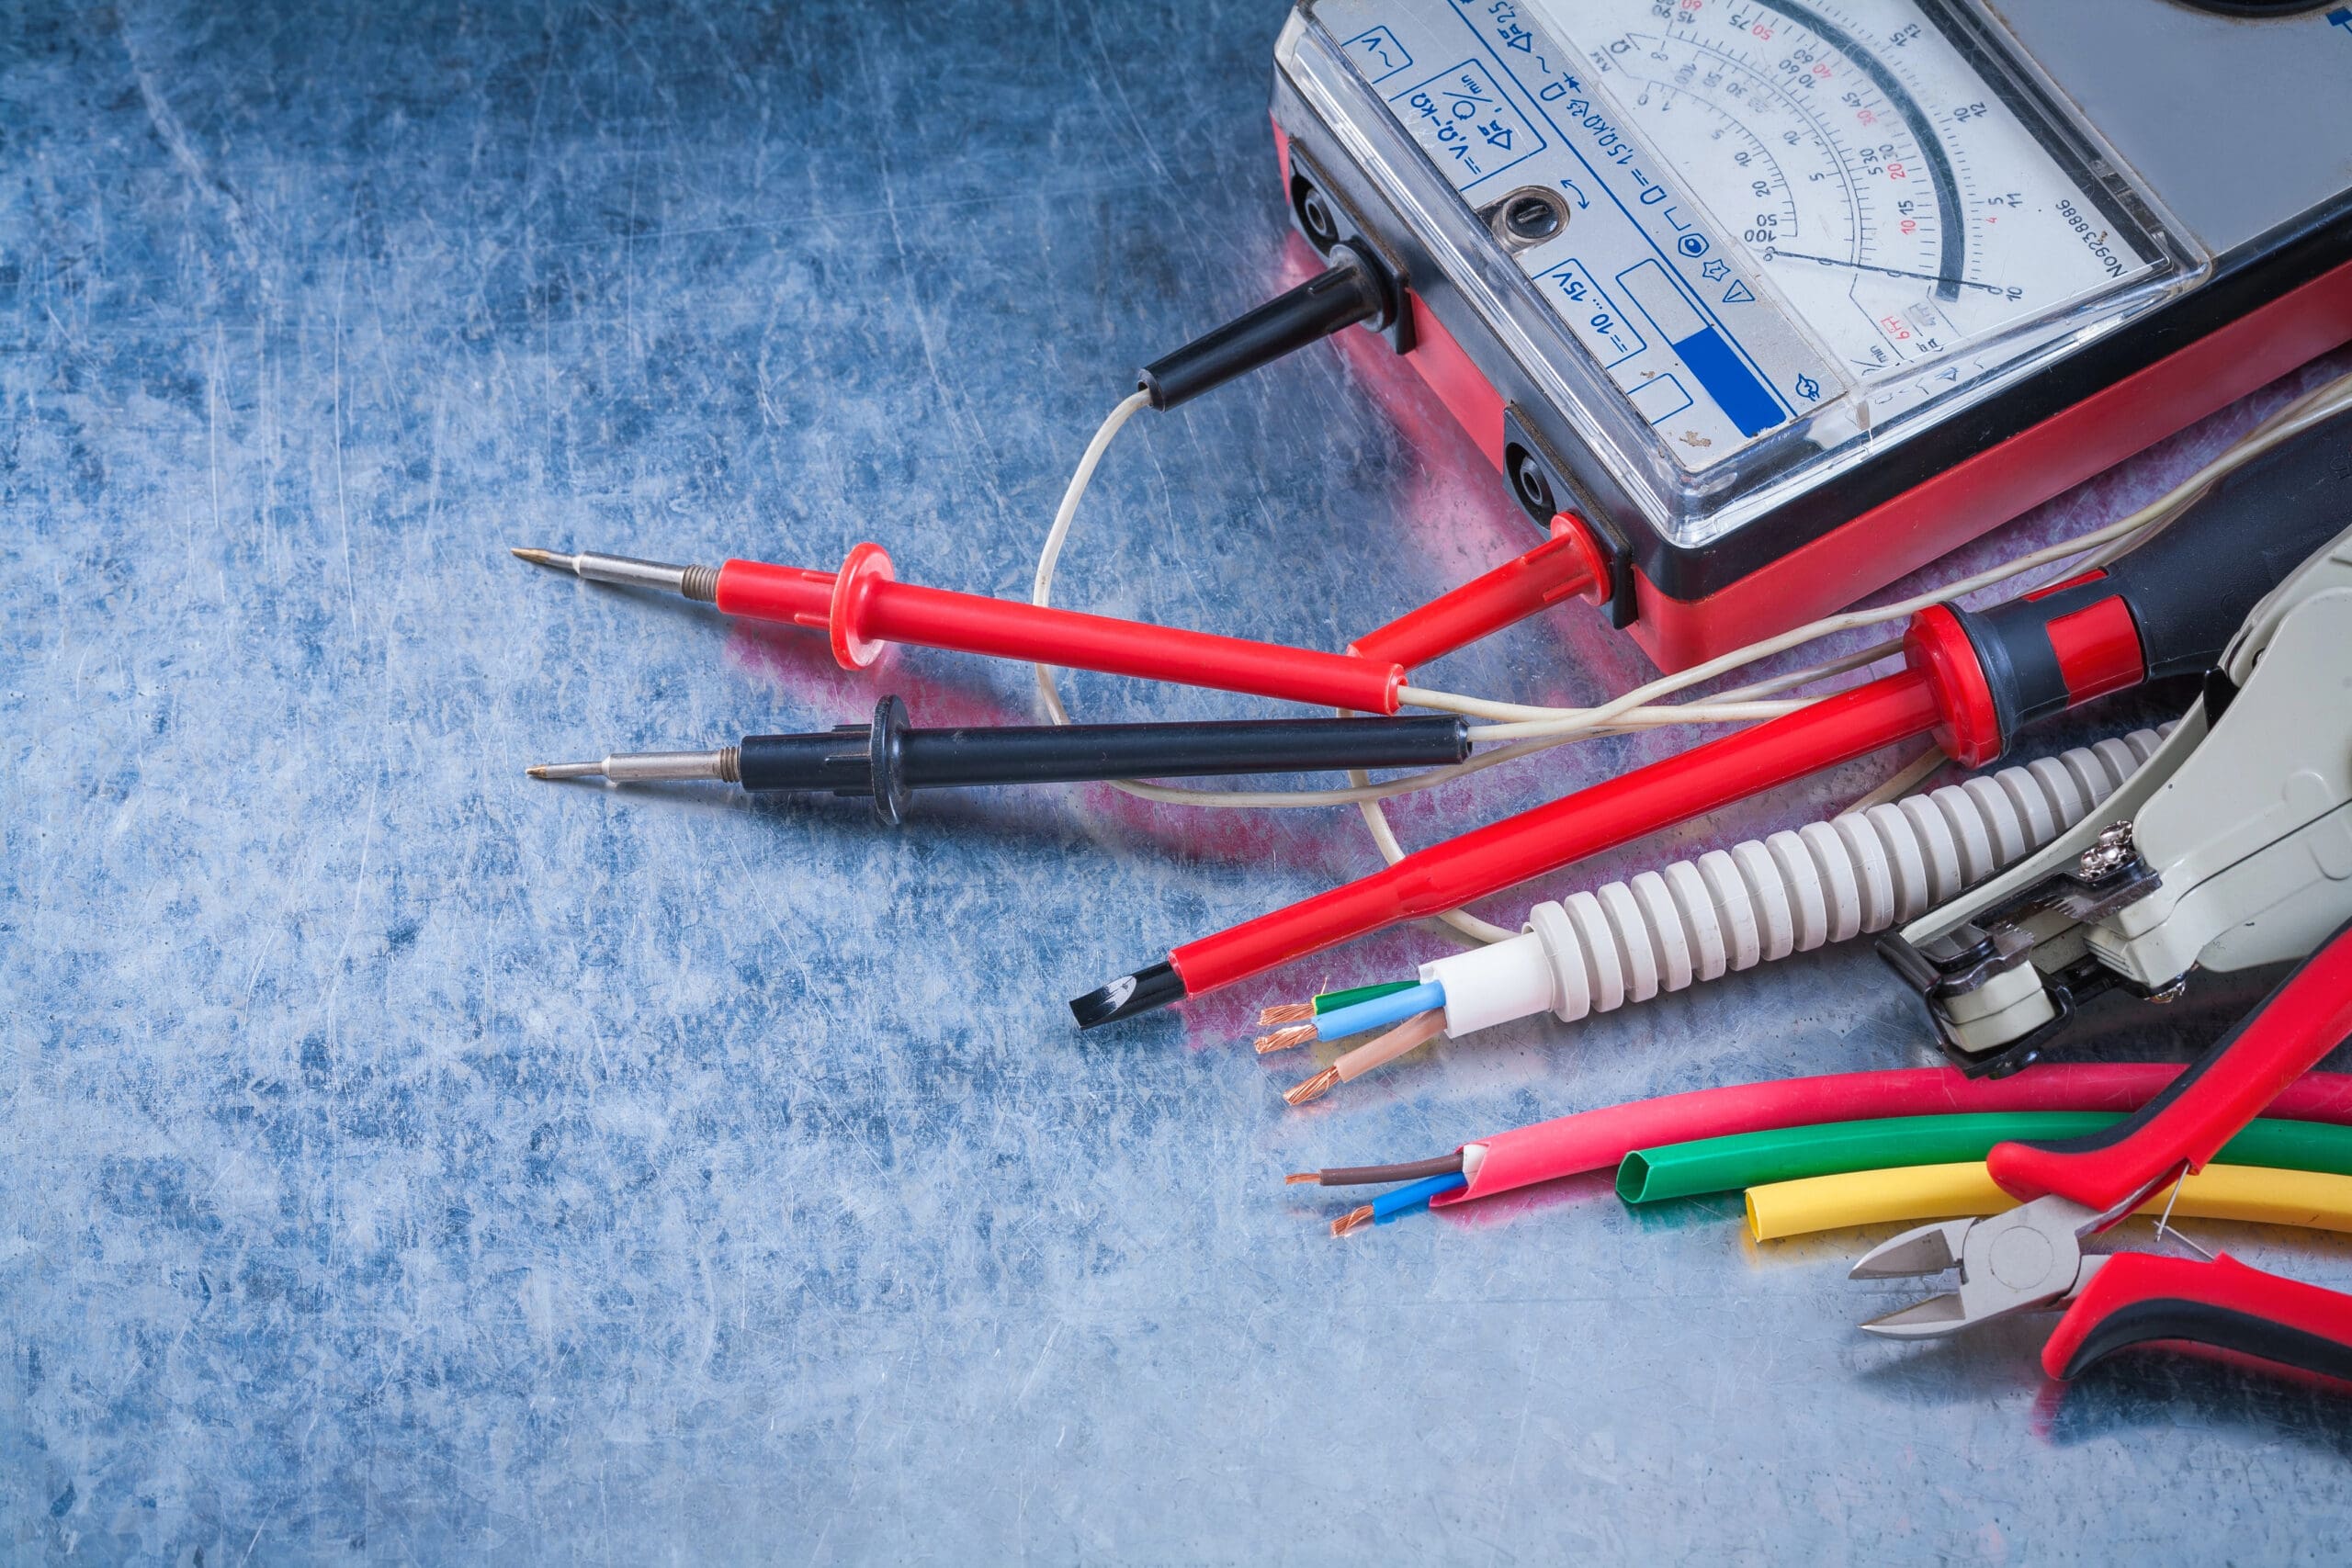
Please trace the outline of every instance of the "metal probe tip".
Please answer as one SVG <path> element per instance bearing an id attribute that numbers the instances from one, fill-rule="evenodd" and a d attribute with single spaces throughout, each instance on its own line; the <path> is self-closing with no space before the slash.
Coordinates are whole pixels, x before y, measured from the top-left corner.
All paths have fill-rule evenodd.
<path id="1" fill-rule="evenodd" d="M 533 547 L 510 547 L 510 552 L 519 559 L 551 570 L 567 572 L 586 581 L 672 592 L 704 603 L 716 602 L 718 569 L 701 565 L 684 565 L 586 552 L 565 553 Z"/>
<path id="2" fill-rule="evenodd" d="M 604 778 L 617 784 L 690 781 L 740 782 L 740 748 L 730 747 L 708 751 L 629 753 L 611 754 L 598 761 L 531 765 L 526 771 L 529 777 L 548 780 Z"/>

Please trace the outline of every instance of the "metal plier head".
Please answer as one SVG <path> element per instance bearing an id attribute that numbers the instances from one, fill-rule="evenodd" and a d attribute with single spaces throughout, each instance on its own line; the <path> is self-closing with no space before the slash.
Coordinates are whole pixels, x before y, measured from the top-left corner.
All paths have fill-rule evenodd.
<path id="1" fill-rule="evenodd" d="M 2105 1216 L 2064 1197 L 2047 1195 L 1992 1218 L 1943 1221 L 1908 1230 L 1874 1248 L 1853 1264 L 1849 1278 L 1871 1279 L 1931 1276 L 1957 1268 L 1960 1287 L 1860 1325 L 1865 1331 L 1889 1337 L 1925 1338 L 1953 1333 L 1996 1318 L 2054 1304 L 2074 1295 L 2104 1258 L 2083 1252 L 2081 1238 L 2099 1228 Z"/>

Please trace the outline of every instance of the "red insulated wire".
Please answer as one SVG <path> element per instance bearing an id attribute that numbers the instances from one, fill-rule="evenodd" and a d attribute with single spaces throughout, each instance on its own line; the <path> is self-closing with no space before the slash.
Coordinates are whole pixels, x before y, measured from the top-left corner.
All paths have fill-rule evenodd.
<path id="1" fill-rule="evenodd" d="M 2174 1064 L 2052 1064 L 2004 1078 L 1971 1078 L 1955 1068 L 1921 1068 L 1820 1076 L 1694 1091 L 1576 1113 L 1480 1139 L 1485 1154 L 1464 1189 L 1432 1200 L 1433 1207 L 1481 1198 L 1557 1178 L 1612 1167 L 1631 1152 L 1705 1138 L 1839 1122 L 1951 1113 L 2053 1111 L 2130 1111 L 2148 1102 L 2185 1070 Z M 2352 1074 L 2310 1073 L 2290 1084 L 2267 1108 L 2266 1114 L 2290 1120 L 2352 1124 Z"/>
<path id="2" fill-rule="evenodd" d="M 1406 671 L 1396 663 L 1225 637 L 899 582 L 881 547 L 865 543 L 854 548 L 837 573 L 731 558 L 718 570 L 714 604 L 724 614 L 789 623 L 827 632 L 836 658 L 846 668 L 863 668 L 891 641 L 1170 682 L 1357 711 L 1395 714 Z"/>
<path id="3" fill-rule="evenodd" d="M 1379 873 L 1172 950 L 1169 959 L 1188 995 L 1198 995 L 1397 921 L 1436 915 L 1634 839 L 1937 728 L 1944 710 L 1936 680 L 1924 671 L 1906 670 L 1411 854 Z"/>

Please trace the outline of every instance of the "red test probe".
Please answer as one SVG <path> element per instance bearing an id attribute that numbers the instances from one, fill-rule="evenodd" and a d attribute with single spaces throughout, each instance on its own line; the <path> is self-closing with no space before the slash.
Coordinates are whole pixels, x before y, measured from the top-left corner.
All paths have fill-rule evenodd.
<path id="1" fill-rule="evenodd" d="M 1081 1030 L 1135 1015 L 1250 976 L 1400 920 L 1430 917 L 1729 803 L 1924 733 L 1968 768 L 1996 760 L 2025 723 L 2146 680 L 2213 670 L 2224 647 L 2259 599 L 2342 527 L 2346 509 L 2339 475 L 2346 418 L 2320 423 L 2220 480 L 2155 536 L 2113 564 L 1979 613 L 1936 605 L 1914 616 L 1905 636 L 1905 670 L 1410 855 L 1369 876 L 1172 950 L 1165 961 L 1120 977 L 1069 1004 Z"/>
<path id="2" fill-rule="evenodd" d="M 1412 669 L 1574 597 L 1600 605 L 1610 598 L 1611 575 L 1609 560 L 1585 523 L 1572 513 L 1555 514 L 1546 541 L 1350 644 L 1349 652 L 1377 661 L 1392 661 Z"/>
<path id="3" fill-rule="evenodd" d="M 837 572 L 735 559 L 719 566 L 680 566 L 605 555 L 514 548 L 521 559 L 597 581 L 666 591 L 714 605 L 722 613 L 823 631 L 843 669 L 865 669 L 892 641 L 1387 715 L 1396 714 L 1407 670 L 1398 662 L 1283 646 L 920 586 L 897 581 L 888 555 L 876 544 L 854 546 Z"/>

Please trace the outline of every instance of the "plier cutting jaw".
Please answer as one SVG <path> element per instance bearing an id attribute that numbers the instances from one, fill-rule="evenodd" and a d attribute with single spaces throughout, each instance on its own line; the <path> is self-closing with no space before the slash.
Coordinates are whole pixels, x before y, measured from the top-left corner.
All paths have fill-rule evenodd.
<path id="1" fill-rule="evenodd" d="M 2072 1297 L 2106 1259 L 2082 1250 L 2081 1237 L 2098 1229 L 2101 1216 L 2070 1200 L 2052 1194 L 1986 1220 L 1962 1219 L 1922 1226 L 1898 1235 L 1864 1255 L 1851 1268 L 1849 1279 L 1872 1279 L 1937 1275 L 1959 1269 L 1961 1287 L 1861 1324 L 1864 1331 L 1892 1338 L 1932 1338 L 2018 1313 L 2044 1307 Z"/>
<path id="2" fill-rule="evenodd" d="M 2347 923 L 2295 971 L 2263 1005 L 2148 1106 L 2116 1126 L 2087 1137 L 2043 1144 L 2007 1143 L 1992 1150 L 1987 1162 L 1996 1182 L 2023 1202 L 2003 1215 L 1935 1223 L 1898 1235 L 1857 1260 L 1850 1278 L 1886 1279 L 1960 1272 L 1959 1287 L 1865 1323 L 1865 1331 L 1891 1338 L 1932 1338 L 2025 1311 L 2072 1302 L 2041 1357 L 2046 1372 L 2065 1379 L 2112 1350 L 2154 1340 L 2189 1340 L 2352 1382 L 2352 1297 L 2257 1270 L 2222 1256 L 2204 1262 L 2145 1253 L 2089 1254 L 2082 1245 L 2187 1172 L 2199 1169 L 2286 1086 L 2352 1033 L 2352 923 Z"/>

